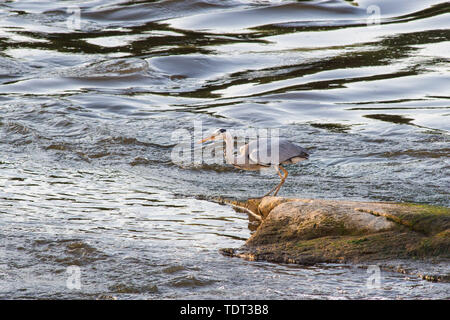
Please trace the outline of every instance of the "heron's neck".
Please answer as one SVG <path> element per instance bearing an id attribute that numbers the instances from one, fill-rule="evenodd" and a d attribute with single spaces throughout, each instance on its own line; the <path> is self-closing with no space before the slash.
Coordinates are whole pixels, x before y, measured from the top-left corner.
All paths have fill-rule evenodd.
<path id="1" fill-rule="evenodd" d="M 233 138 L 229 132 L 226 132 L 224 138 L 226 146 L 224 152 L 226 163 L 230 164 L 234 164 L 235 163 L 234 148 L 234 142 Z"/>

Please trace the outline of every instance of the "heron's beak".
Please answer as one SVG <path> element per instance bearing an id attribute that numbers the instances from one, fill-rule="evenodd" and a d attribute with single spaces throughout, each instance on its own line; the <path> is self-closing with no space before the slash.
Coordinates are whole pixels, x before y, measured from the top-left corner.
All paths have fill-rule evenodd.
<path id="1" fill-rule="evenodd" d="M 203 143 L 207 141 L 214 140 L 215 138 L 215 136 L 212 136 L 208 137 L 197 142 L 199 143 Z"/>

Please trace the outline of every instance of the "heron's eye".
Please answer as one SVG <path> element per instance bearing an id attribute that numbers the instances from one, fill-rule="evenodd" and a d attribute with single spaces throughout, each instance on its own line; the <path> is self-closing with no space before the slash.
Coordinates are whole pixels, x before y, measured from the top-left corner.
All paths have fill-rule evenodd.
<path id="1" fill-rule="evenodd" d="M 224 129 L 219 129 L 219 132 L 222 133 L 226 132 L 226 130 Z"/>

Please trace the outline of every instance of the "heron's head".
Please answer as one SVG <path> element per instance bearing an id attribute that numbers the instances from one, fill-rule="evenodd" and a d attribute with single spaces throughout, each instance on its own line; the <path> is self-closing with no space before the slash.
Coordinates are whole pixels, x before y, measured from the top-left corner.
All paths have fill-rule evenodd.
<path id="1" fill-rule="evenodd" d="M 224 139 L 226 131 L 225 129 L 221 128 L 220 128 L 216 130 L 211 134 L 212 135 L 208 137 L 198 142 L 201 143 L 202 143 L 213 140 L 219 140 Z"/>

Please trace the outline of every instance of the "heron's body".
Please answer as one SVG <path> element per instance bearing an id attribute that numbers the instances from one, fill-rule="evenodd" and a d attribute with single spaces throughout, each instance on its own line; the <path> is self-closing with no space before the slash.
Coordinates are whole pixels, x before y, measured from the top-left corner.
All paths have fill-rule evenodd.
<path id="1" fill-rule="evenodd" d="M 226 144 L 225 153 L 225 157 L 226 163 L 230 164 L 237 168 L 245 170 L 258 170 L 270 167 L 275 167 L 280 178 L 282 181 L 265 195 L 271 194 L 275 189 L 275 197 L 287 177 L 288 173 L 281 165 L 284 164 L 293 164 L 309 158 L 307 150 L 285 139 L 275 138 L 260 138 L 252 141 L 240 148 L 239 154 L 235 154 L 233 138 L 225 129 L 219 129 L 214 132 L 212 136 L 201 141 L 214 140 L 218 138 L 224 139 Z M 279 168 L 284 172 L 284 176 L 281 175 Z"/>
<path id="2" fill-rule="evenodd" d="M 283 164 L 293 164 L 308 159 L 309 155 L 305 149 L 292 143 L 285 139 L 276 139 L 260 138 L 242 146 L 239 151 L 240 154 L 233 159 L 226 156 L 227 163 L 244 170 L 257 170 Z M 229 151 L 228 145 L 232 146 L 231 136 L 225 139 L 227 146 L 225 150 L 225 156 Z"/>

